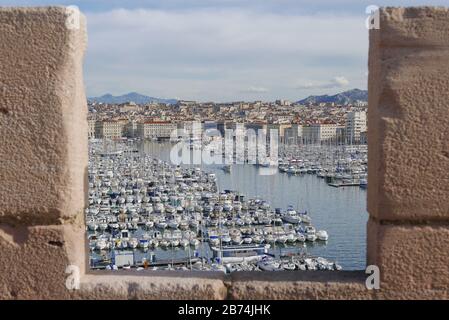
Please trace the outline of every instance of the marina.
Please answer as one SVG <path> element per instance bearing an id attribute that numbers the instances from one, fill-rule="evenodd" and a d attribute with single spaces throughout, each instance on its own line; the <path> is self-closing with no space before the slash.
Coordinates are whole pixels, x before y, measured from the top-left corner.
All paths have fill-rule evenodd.
<path id="1" fill-rule="evenodd" d="M 234 175 L 238 176 L 241 170 L 250 171 L 259 170 L 255 165 L 230 165 L 225 170 L 222 165 L 196 166 L 173 166 L 167 160 L 171 143 L 145 142 L 113 142 L 113 148 L 105 147 L 103 141 L 90 141 L 89 187 L 89 207 L 86 211 L 86 223 L 91 251 L 91 268 L 119 268 L 113 258 L 117 252 L 131 251 L 133 256 L 132 263 L 126 263 L 119 267 L 150 268 L 154 269 L 209 270 L 228 272 L 243 270 L 339 270 L 342 256 L 327 253 L 328 244 L 333 242 L 333 233 L 321 227 L 321 223 L 315 227 L 315 215 L 308 212 L 310 205 L 306 194 L 300 195 L 295 201 L 281 200 L 260 193 L 260 187 L 250 189 L 243 184 L 228 180 Z M 287 174 L 285 178 L 313 179 L 323 184 L 323 180 L 317 178 L 319 174 L 325 172 L 323 167 L 308 174 Z M 252 177 L 257 179 L 272 178 L 259 176 L 253 171 Z M 280 160 L 279 172 L 275 178 L 283 177 Z M 348 170 L 334 170 L 338 174 Z M 351 269 L 359 266 L 346 264 Z M 282 162 L 289 158 L 286 152 Z M 363 257 L 359 257 L 358 261 L 363 261 Z"/>
<path id="2" fill-rule="evenodd" d="M 334 187 L 357 186 L 365 188 L 367 184 L 367 145 L 306 145 L 301 147 L 295 146 L 284 146 L 280 151 L 279 172 L 292 175 L 312 174 L 324 179 L 328 185 Z"/>

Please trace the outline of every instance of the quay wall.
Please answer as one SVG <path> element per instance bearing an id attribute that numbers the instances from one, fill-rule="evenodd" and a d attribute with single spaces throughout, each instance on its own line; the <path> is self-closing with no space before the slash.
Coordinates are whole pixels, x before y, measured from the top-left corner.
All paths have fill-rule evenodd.
<path id="1" fill-rule="evenodd" d="M 365 271 L 317 272 L 235 273 L 228 276 L 209 272 L 129 271 L 89 271 L 86 264 L 88 253 L 84 232 L 84 215 L 87 193 L 87 109 L 83 82 L 82 63 L 87 44 L 86 22 L 83 15 L 63 7 L 41 7 L 37 8 L 0 8 L 0 299 L 330 299 L 449 298 L 449 203 L 449 141 L 448 137 L 449 65 L 449 10 L 442 8 L 383 8 L 380 12 L 380 29 L 370 30 L 369 79 L 369 162 L 367 263 L 380 266 L 380 290 L 368 290 L 365 286 Z"/>

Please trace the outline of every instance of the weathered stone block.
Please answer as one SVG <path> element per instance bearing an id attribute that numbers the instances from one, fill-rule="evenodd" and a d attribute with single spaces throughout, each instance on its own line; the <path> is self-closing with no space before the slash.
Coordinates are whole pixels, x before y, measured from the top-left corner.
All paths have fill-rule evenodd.
<path id="1" fill-rule="evenodd" d="M 397 47 L 402 46 L 406 47 L 437 46 L 446 46 L 449 40 L 449 26 L 447 22 L 449 19 L 449 8 L 445 7 L 403 7 L 399 8 L 387 7 L 381 9 L 380 22 L 380 42 L 382 46 L 386 46 Z"/>
<path id="2" fill-rule="evenodd" d="M 66 288 L 66 280 L 69 275 L 65 273 L 67 266 L 72 265 L 79 267 L 80 277 L 85 273 L 84 231 L 82 227 L 63 226 L 27 227 L 12 228 L 5 225 L 0 225 L 0 299 L 67 299 L 75 297 L 77 293 Z"/>
<path id="3" fill-rule="evenodd" d="M 381 30 L 371 30 L 370 37 L 369 111 L 368 116 L 369 138 L 369 171 L 368 210 L 372 216 L 382 219 L 410 219 L 417 220 L 432 219 L 441 220 L 449 218 L 449 140 L 448 116 L 449 112 L 449 37 L 448 10 L 426 8 L 420 9 L 386 9 L 381 11 Z M 433 46 L 425 41 L 426 34 L 423 30 L 432 29 L 432 24 L 438 34 L 439 46 Z M 415 39 L 412 46 L 406 45 L 407 41 L 400 42 L 409 37 Z M 420 45 L 419 39 L 424 40 Z"/>
<path id="4" fill-rule="evenodd" d="M 190 300 L 199 299 L 197 300 L 208 299 L 221 300 L 227 298 L 227 289 L 223 282 L 224 274 L 218 274 L 215 278 L 210 275 L 198 275 L 194 272 L 187 274 L 185 272 L 179 273 L 167 273 L 163 274 L 149 270 L 137 272 L 136 271 L 126 272 L 94 272 L 83 277 L 78 297 L 84 299 L 127 299 L 150 300 L 164 299 L 165 300 L 176 300 L 181 299 Z"/>
<path id="5" fill-rule="evenodd" d="M 380 290 L 377 295 L 384 298 L 418 298 L 447 297 L 449 293 L 449 257 L 448 253 L 449 241 L 449 227 L 443 225 L 421 226 L 405 225 L 401 226 L 393 225 L 382 225 L 370 219 L 368 226 L 368 265 L 374 264 L 380 268 Z"/>
<path id="6" fill-rule="evenodd" d="M 87 110 L 82 75 L 82 61 L 86 43 L 85 21 L 82 15 L 74 17 L 73 24 L 69 22 L 70 14 L 65 7 L 48 7 L 44 8 L 0 8 L 0 137 L 2 137 L 0 145 L 0 222 L 19 225 L 58 224 L 73 220 L 84 208 L 87 191 L 85 187 L 87 160 Z"/>
<path id="7" fill-rule="evenodd" d="M 256 272 L 240 272 L 231 274 L 231 283 L 229 286 L 229 298 L 238 300 L 243 299 L 266 299 L 299 300 L 330 299 L 372 299 L 374 296 L 374 291 L 366 289 L 365 282 L 367 275 L 362 271 L 306 271 L 304 272 L 266 272 L 262 273 Z"/>
<path id="8" fill-rule="evenodd" d="M 45 226 L 19 227 L 13 228 L 6 225 L 0 225 L 0 289 L 0 299 L 173 299 L 224 299 L 228 293 L 222 279 L 224 275 L 203 274 L 199 275 L 180 272 L 175 274 L 146 271 L 138 272 L 134 271 L 124 272 L 92 272 L 86 275 L 86 266 L 85 237 L 84 228 L 75 226 Z M 79 289 L 69 290 L 66 286 L 66 282 L 70 274 L 65 272 L 68 266 L 76 266 L 79 270 Z"/>

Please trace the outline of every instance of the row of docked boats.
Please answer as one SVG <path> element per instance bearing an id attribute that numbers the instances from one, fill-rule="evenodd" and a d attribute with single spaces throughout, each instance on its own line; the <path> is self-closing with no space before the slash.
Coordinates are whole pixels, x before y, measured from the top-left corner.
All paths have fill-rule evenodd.
<path id="1" fill-rule="evenodd" d="M 89 193 L 88 200 L 90 205 L 86 209 L 86 225 L 91 252 L 109 252 L 117 250 L 159 250 L 188 249 L 213 251 L 218 248 L 253 246 L 265 246 L 271 248 L 278 246 L 294 246 L 316 241 L 327 241 L 329 236 L 325 230 L 316 230 L 307 211 L 299 212 L 289 205 L 286 209 L 272 208 L 268 202 L 261 199 L 247 199 L 237 191 L 228 190 L 218 191 L 215 175 L 196 167 L 185 167 L 173 165 L 145 154 L 127 151 L 125 145 L 118 145 L 119 151 L 104 152 L 100 143 L 91 142 L 88 173 Z"/>
<path id="2" fill-rule="evenodd" d="M 314 174 L 320 178 L 325 178 L 328 183 L 338 185 L 357 185 L 365 189 L 367 185 L 367 149 L 366 145 L 343 146 L 317 146 L 311 145 L 302 147 L 294 146 L 281 146 L 279 153 L 279 162 L 278 167 L 280 172 L 293 175 L 310 174 Z"/>
<path id="3" fill-rule="evenodd" d="M 201 220 L 192 220 L 197 223 L 178 223 L 166 222 L 146 223 L 140 227 L 138 222 L 101 223 L 97 224 L 95 217 L 88 221 L 87 227 L 90 232 L 89 239 L 92 250 L 139 248 L 143 249 L 154 248 L 168 249 L 174 247 L 184 247 L 191 246 L 196 247 L 202 242 L 208 242 L 212 245 L 224 245 L 259 244 L 264 243 L 284 245 L 292 245 L 303 242 L 327 241 L 329 237 L 325 230 L 316 230 L 312 225 L 302 225 L 299 220 L 294 220 L 291 215 L 284 219 L 296 224 L 282 222 L 282 218 L 275 218 L 275 225 L 260 225 L 231 226 L 222 222 L 219 226 L 207 224 L 203 226 Z M 185 224 L 187 229 L 178 227 Z"/>
<path id="4" fill-rule="evenodd" d="M 129 270 L 134 268 L 138 271 L 150 270 L 154 271 L 158 270 L 171 271 L 212 271 L 223 272 L 227 274 L 242 271 L 265 271 L 269 272 L 278 271 L 318 271 L 316 270 L 339 271 L 343 268 L 338 264 L 327 259 L 320 257 L 294 258 L 292 259 L 277 259 L 270 257 L 257 262 L 224 263 L 226 264 L 216 263 L 206 263 L 203 261 L 194 261 L 196 262 L 174 265 L 169 263 L 163 266 L 146 266 L 142 264 L 138 265 L 139 266 L 126 264 L 128 265 L 119 266 L 112 264 L 105 265 L 103 269 L 112 270 L 117 270 L 124 269 Z"/>

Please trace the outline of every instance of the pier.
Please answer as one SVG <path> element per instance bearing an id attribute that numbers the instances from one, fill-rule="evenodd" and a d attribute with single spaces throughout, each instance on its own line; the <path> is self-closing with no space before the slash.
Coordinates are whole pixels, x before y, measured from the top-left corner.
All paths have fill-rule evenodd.
<path id="1" fill-rule="evenodd" d="M 336 187 L 336 188 L 340 187 L 357 186 L 359 187 L 360 186 L 360 182 L 355 182 L 356 181 L 352 182 L 334 182 L 328 183 L 329 186 Z"/>

